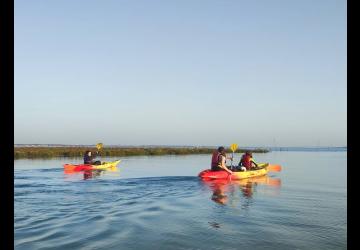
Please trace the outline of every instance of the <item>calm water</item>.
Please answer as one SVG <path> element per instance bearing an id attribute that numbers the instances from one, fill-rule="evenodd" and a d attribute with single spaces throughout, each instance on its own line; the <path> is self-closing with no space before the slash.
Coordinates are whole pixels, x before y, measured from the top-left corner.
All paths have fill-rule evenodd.
<path id="1" fill-rule="evenodd" d="M 347 152 L 274 152 L 265 154 L 254 154 L 256 161 L 282 164 L 283 171 L 250 181 L 234 182 L 203 182 L 197 178 L 197 174 L 209 165 L 210 155 L 138 157 L 122 158 L 118 172 L 106 172 L 85 180 L 83 174 L 64 175 L 61 164 L 81 162 L 81 159 L 27 160 L 18 160 L 14 162 L 15 249 L 267 249 L 347 249 L 347 182 Z M 102 158 L 107 162 L 116 158 Z"/>

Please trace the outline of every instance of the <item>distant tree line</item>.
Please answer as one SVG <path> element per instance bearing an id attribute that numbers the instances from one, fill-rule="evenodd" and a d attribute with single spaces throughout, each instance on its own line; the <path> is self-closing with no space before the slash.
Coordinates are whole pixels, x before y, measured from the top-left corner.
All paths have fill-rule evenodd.
<path id="1" fill-rule="evenodd" d="M 133 148 L 135 147 L 127 148 L 113 148 L 115 147 L 108 148 L 104 147 L 100 152 L 100 156 L 122 156 L 161 155 L 178 155 L 201 154 L 211 154 L 214 150 L 214 148 L 192 147 L 177 148 L 165 147 L 153 147 L 149 148 L 143 147 Z M 26 159 L 45 158 L 68 157 L 82 157 L 85 151 L 89 150 L 96 153 L 96 148 L 86 147 L 14 147 L 14 159 Z M 266 153 L 270 151 L 266 149 L 242 149 L 240 148 L 236 150 L 236 153 L 240 153 L 244 152 L 248 150 L 255 153 Z M 231 153 L 231 150 L 227 148 L 227 152 Z"/>

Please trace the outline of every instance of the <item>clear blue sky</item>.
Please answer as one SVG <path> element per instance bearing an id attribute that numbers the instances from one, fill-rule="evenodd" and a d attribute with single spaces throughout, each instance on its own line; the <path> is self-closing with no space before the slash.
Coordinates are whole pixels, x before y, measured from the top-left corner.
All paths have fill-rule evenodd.
<path id="1" fill-rule="evenodd" d="M 93 144 L 100 141 L 105 144 L 160 145 L 226 145 L 237 143 L 241 146 L 341 146 L 347 145 L 347 75 L 346 0 L 299 0 L 295 1 L 239 0 L 141 0 L 74 1 L 66 0 L 47 1 L 27 0 L 15 0 L 15 143 L 42 143 Z"/>

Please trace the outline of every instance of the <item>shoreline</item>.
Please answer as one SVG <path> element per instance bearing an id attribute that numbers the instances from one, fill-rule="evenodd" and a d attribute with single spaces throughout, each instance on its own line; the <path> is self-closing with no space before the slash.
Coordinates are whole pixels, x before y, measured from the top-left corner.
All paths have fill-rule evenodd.
<path id="1" fill-rule="evenodd" d="M 132 147 L 104 147 L 100 152 L 100 156 L 143 156 L 150 155 L 148 156 L 157 155 L 181 155 L 204 154 L 210 154 L 217 148 L 203 147 Z M 62 147 L 48 147 L 14 147 L 14 160 L 21 159 L 45 159 L 61 157 L 83 157 L 85 150 L 91 150 L 92 152 L 96 152 L 96 148 L 94 146 Z M 251 148 L 240 148 L 235 151 L 235 153 L 242 153 L 249 150 L 254 153 L 267 153 L 271 151 L 264 148 L 249 149 Z M 227 153 L 233 153 L 229 148 L 225 148 Z"/>

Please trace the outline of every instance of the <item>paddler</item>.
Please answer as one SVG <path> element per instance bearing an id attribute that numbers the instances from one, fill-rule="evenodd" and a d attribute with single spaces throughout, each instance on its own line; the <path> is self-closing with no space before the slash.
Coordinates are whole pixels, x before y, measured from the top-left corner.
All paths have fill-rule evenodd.
<path id="1" fill-rule="evenodd" d="M 254 167 L 252 166 L 258 167 L 257 163 L 253 160 L 253 157 L 251 152 L 250 151 L 246 151 L 243 155 L 238 165 L 241 171 L 245 171 L 249 170 Z"/>
<path id="2" fill-rule="evenodd" d="M 101 161 L 98 160 L 94 161 L 94 160 L 97 156 L 98 155 L 98 151 L 97 151 L 95 156 L 92 156 L 92 152 L 89 150 L 87 150 L 84 155 L 84 164 L 99 165 L 101 165 Z"/>
<path id="3" fill-rule="evenodd" d="M 232 174 L 232 171 L 227 168 L 226 163 L 226 159 L 232 159 L 232 157 L 227 157 L 225 152 L 225 148 L 221 146 L 215 151 L 214 151 L 212 155 L 211 168 L 212 171 L 219 171 L 224 170 L 230 174 Z"/>

